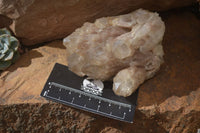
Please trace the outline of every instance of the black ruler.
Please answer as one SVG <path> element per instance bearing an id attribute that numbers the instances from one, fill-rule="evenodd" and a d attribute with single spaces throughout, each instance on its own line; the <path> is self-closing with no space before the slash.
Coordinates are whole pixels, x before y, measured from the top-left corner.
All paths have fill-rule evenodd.
<path id="1" fill-rule="evenodd" d="M 81 89 L 85 77 L 80 77 L 76 75 L 67 68 L 69 67 L 56 63 L 41 93 L 41 96 L 46 98 L 55 102 L 61 103 L 76 108 L 87 111 L 107 117 L 123 121 L 132 123 L 137 101 L 138 91 L 137 91 L 127 98 L 116 96 L 112 90 L 112 82 L 104 82 L 104 88 L 101 94 L 102 95 L 95 95 L 87 92 Z"/>

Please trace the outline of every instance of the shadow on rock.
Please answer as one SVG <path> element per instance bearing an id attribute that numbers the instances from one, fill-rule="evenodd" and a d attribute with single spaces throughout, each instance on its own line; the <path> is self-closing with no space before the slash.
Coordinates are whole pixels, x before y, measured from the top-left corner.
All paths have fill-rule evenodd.
<path id="1" fill-rule="evenodd" d="M 159 104 L 158 105 L 167 99 L 172 96 L 177 96 L 179 97 L 188 95 L 190 92 L 195 90 L 200 87 L 200 51 L 199 53 L 200 47 L 200 37 L 199 39 L 200 31 L 200 22 L 195 15 L 189 10 L 182 9 L 178 9 L 168 12 L 162 13 L 161 16 L 165 23 L 166 29 L 163 42 L 164 52 L 165 53 L 164 58 L 164 63 L 161 67 L 160 71 L 151 79 L 145 82 L 140 88 L 138 99 L 138 105 L 139 107 L 143 106 L 147 106 L 155 104 Z"/>
<path id="2" fill-rule="evenodd" d="M 8 26 L 12 24 L 12 20 L 9 18 L 5 16 L 0 14 L 0 28 L 8 27 L 10 27 Z"/>
<path id="3" fill-rule="evenodd" d="M 62 38 L 61 40 L 58 40 L 56 41 L 60 44 L 57 45 L 53 44 L 46 45 L 49 47 L 62 49 L 66 49 L 67 48 L 63 45 Z"/>
<path id="4" fill-rule="evenodd" d="M 33 59 L 43 57 L 43 55 L 39 52 L 35 50 L 31 50 L 31 51 L 26 53 L 21 56 L 20 57 L 16 62 L 16 63 L 13 64 L 6 70 L 12 72 L 16 70 L 17 68 L 24 67 L 28 67 L 31 63 Z"/>

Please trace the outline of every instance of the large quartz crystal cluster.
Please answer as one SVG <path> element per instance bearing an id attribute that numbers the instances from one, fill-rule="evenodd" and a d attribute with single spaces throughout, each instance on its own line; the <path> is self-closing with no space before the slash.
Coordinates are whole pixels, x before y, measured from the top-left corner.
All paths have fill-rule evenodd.
<path id="1" fill-rule="evenodd" d="M 94 79 L 105 80 L 109 80 L 113 79 L 113 90 L 115 94 L 126 97 L 132 94 L 138 87 L 141 84 L 146 80 L 152 77 L 158 70 L 163 61 L 163 49 L 161 45 L 165 29 L 165 25 L 157 13 L 153 13 L 142 9 L 139 9 L 129 14 L 112 17 L 104 17 L 96 20 L 95 23 L 90 23 L 86 22 L 82 27 L 77 29 L 70 35 L 63 40 L 64 44 L 67 48 L 68 60 L 69 69 L 81 77 L 86 75 Z"/>

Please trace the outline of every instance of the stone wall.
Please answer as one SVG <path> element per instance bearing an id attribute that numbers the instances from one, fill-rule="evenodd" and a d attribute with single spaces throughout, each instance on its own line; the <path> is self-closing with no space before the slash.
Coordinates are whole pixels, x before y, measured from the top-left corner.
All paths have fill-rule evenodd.
<path id="1" fill-rule="evenodd" d="M 61 39 L 69 34 L 77 28 L 81 26 L 84 22 L 89 21 L 93 21 L 97 18 L 105 16 L 109 16 L 118 15 L 123 13 L 127 13 L 134 10 L 138 8 L 143 8 L 148 9 L 154 11 L 161 11 L 184 6 L 190 5 L 197 0 L 169 0 L 165 1 L 161 0 L 123 0 L 123 2 L 120 0 L 59 0 L 52 1 L 46 0 L 0 0 L 0 15 L 3 15 L 9 18 L 12 23 L 10 27 L 14 33 L 21 41 L 25 45 L 33 45 L 39 43 L 50 41 L 57 39 Z M 0 16 L 0 21 L 3 21 Z"/>

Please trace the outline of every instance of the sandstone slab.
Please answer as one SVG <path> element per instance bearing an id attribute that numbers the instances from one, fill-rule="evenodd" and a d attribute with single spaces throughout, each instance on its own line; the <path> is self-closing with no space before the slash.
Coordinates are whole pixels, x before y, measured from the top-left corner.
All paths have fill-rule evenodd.
<path id="1" fill-rule="evenodd" d="M 8 26 L 12 24 L 12 20 L 8 18 L 3 15 L 0 15 L 0 28 L 8 27 L 10 27 Z"/>
<path id="2" fill-rule="evenodd" d="M 67 132 L 71 131 L 76 132 L 122 132 L 131 133 L 133 132 L 142 133 L 146 132 L 163 133 L 171 132 L 169 133 L 197 133 L 197 130 L 200 126 L 200 100 L 200 46 L 200 22 L 193 13 L 187 10 L 175 10 L 177 11 L 166 12 L 161 15 L 166 25 L 166 33 L 163 41 L 163 45 L 165 54 L 164 58 L 165 62 L 156 76 L 148 81 L 140 87 L 138 99 L 138 107 L 135 114 L 134 123 L 130 124 L 106 118 L 82 111 L 78 110 L 62 105 L 49 102 L 39 97 L 40 92 L 55 62 L 58 62 L 66 65 L 67 63 L 65 58 L 66 54 L 61 41 L 50 43 L 49 46 L 44 46 L 28 52 L 14 65 L 1 74 L 0 79 L 1 79 L 0 94 L 1 99 L 0 104 L 0 132 L 10 131 L 43 132 L 43 131 L 50 132 Z"/>
<path id="3" fill-rule="evenodd" d="M 11 28 L 17 37 L 21 39 L 21 42 L 26 45 L 31 45 L 44 42 L 53 40 L 64 37 L 72 32 L 77 28 L 81 26 L 84 22 L 88 21 L 92 21 L 98 18 L 106 16 L 111 16 L 129 12 L 139 8 L 143 8 L 156 11 L 172 9 L 173 8 L 190 5 L 197 0 L 184 0 L 180 1 L 174 0 L 169 0 L 165 1 L 161 0 L 143 0 L 139 1 L 135 0 L 124 0 L 123 2 L 120 0 L 74 0 L 58 0 L 54 1 L 44 0 L 0 0 L 0 14 L 10 18 L 13 23 L 11 26 Z"/>
<path id="4" fill-rule="evenodd" d="M 59 42 L 54 42 L 49 44 L 49 46 L 45 46 L 37 49 L 34 49 L 28 52 L 21 56 L 19 60 L 6 71 L 5 70 L 2 74 L 1 72 L 0 85 L 0 103 L 3 104 L 10 104 L 23 103 L 22 101 L 29 103 L 29 101 L 32 101 L 32 103 L 37 103 L 42 101 L 40 100 L 45 101 L 43 99 L 39 97 L 40 92 L 48 77 L 53 67 L 56 62 L 61 63 L 66 65 L 66 53 L 63 46 L 61 41 L 57 41 Z"/>

